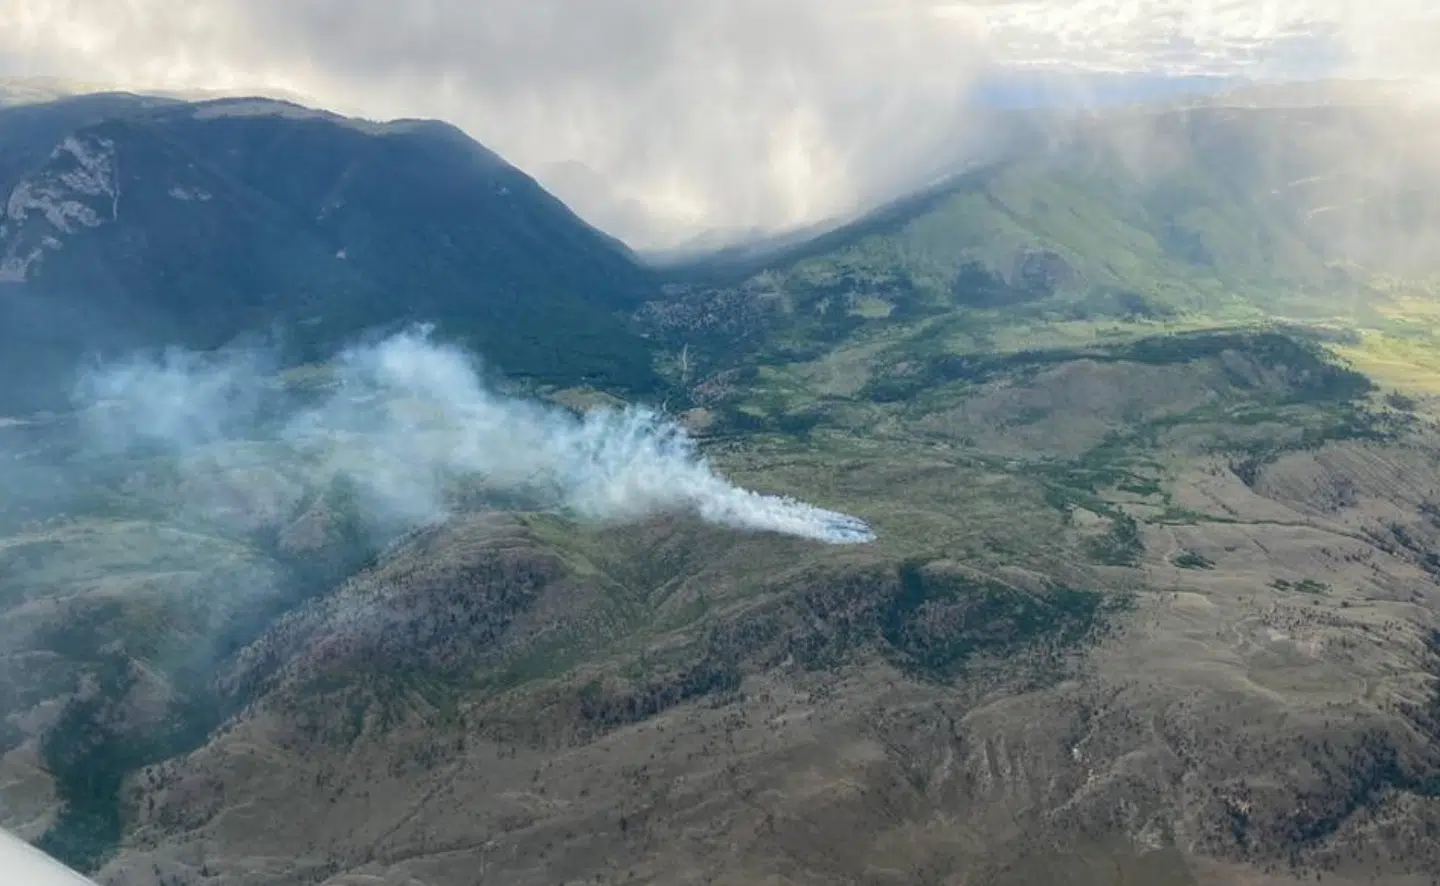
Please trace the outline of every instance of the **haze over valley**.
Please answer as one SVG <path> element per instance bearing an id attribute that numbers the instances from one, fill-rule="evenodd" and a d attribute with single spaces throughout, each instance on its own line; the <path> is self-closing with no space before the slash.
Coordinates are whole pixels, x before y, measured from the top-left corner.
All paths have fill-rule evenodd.
<path id="1" fill-rule="evenodd" d="M 1431 884 L 1440 859 L 1440 109 L 1433 99 L 1436 14 L 1422 3 L 1123 4 L 595 3 L 382 4 L 77 2 L 65 12 L 1 1 L 0 141 L 0 827 L 106 886 L 468 886 L 472 884 L 1178 884 Z"/>

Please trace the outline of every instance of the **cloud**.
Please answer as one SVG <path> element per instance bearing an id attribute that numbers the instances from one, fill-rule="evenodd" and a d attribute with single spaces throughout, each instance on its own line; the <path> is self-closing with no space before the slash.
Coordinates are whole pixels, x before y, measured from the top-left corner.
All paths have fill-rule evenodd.
<path id="1" fill-rule="evenodd" d="M 985 29 L 1005 62 L 1070 64 L 1108 70 L 1146 71 L 1166 74 L 1187 73 L 1240 74 L 1268 78 L 1303 78 L 1317 76 L 1389 77 L 1430 77 L 1436 72 L 1432 52 L 1440 46 L 1440 10 L 1426 0 L 1388 0 L 1367 3 L 1354 0 L 1023 0 L 986 4 Z"/>
<path id="2" fill-rule="evenodd" d="M 271 87 L 309 96 L 340 111 L 377 116 L 423 115 L 447 118 L 524 168 L 535 171 L 573 160 L 595 171 L 621 198 L 632 198 L 681 227 L 795 225 L 850 206 L 867 187 L 857 170 L 878 167 L 881 152 L 903 165 L 907 144 L 936 143 L 981 58 L 959 28 L 936 21 L 927 5 L 909 0 L 879 5 L 859 0 L 504 0 L 435 0 L 407 4 L 326 0 L 131 0 L 125 3 L 78 0 L 57 6 L 0 0 L 0 15 L 7 19 L 0 54 L 27 71 L 159 86 Z"/>
<path id="3" fill-rule="evenodd" d="M 970 151 L 984 134 L 965 113 L 966 96 L 978 73 L 1019 66 L 1139 72 L 1309 76 L 1349 73 L 1413 76 L 1432 72 L 1440 16 L 1427 0 L 999 0 L 959 3 L 911 0 L 422 0 L 406 3 L 368 0 L 82 0 L 46 3 L 0 0 L 0 71 L 68 76 L 137 86 L 283 90 L 341 111 L 375 117 L 432 116 L 447 118 L 558 190 L 601 224 L 640 244 L 679 239 L 705 228 L 781 228 L 834 216 L 910 185 Z"/>

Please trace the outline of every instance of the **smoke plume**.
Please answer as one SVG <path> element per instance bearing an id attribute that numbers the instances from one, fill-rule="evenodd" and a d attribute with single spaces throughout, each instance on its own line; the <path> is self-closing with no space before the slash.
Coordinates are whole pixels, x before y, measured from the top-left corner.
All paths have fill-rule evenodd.
<path id="1" fill-rule="evenodd" d="M 478 485 L 491 497 L 601 522 L 632 521 L 663 513 L 690 512 L 713 524 L 744 530 L 777 532 L 835 544 L 868 542 L 874 537 L 863 521 L 787 498 L 740 489 L 714 472 L 681 426 L 644 408 L 598 409 L 579 416 L 562 409 L 501 394 L 485 384 L 474 361 L 457 348 L 436 343 L 423 328 L 342 352 L 333 363 L 334 379 L 321 396 L 302 403 L 272 383 L 264 361 L 249 352 L 218 357 L 173 352 L 157 359 L 137 359 L 91 372 L 80 387 L 86 426 L 109 449 L 172 448 L 183 452 L 227 442 L 263 442 L 273 476 L 287 475 L 302 466 L 312 479 L 347 477 L 363 497 L 365 511 L 379 524 L 392 529 L 444 518 L 448 491 L 461 481 Z M 246 450 L 252 472 L 257 449 Z"/>

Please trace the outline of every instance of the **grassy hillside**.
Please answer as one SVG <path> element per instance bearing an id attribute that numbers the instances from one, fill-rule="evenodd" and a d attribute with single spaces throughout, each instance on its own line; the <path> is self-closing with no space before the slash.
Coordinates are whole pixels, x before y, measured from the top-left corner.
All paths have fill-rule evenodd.
<path id="1" fill-rule="evenodd" d="M 1424 122 L 1381 117 L 1372 108 L 1343 106 L 1335 108 L 1203 108 L 1142 114 L 1123 112 L 1069 128 L 1028 150 L 915 197 L 908 198 L 758 266 L 701 263 L 675 275 L 670 296 L 641 313 L 653 335 L 677 351 L 687 347 L 691 372 L 722 366 L 740 349 L 764 363 L 816 357 L 836 349 L 938 334 L 938 326 L 969 336 L 972 350 L 1005 349 L 1030 336 L 1092 339 L 1118 324 L 1163 323 L 1168 328 L 1248 323 L 1278 317 L 1373 327 L 1405 289 L 1423 287 L 1436 271 L 1430 243 L 1438 227 L 1430 195 L 1440 184 L 1426 141 Z"/>
<path id="2" fill-rule="evenodd" d="M 767 424 L 709 438 L 710 457 L 741 482 L 865 516 L 880 540 L 851 549 L 717 529 L 674 514 L 623 527 L 575 524 L 556 515 L 469 510 L 404 540 L 342 584 L 288 600 L 253 640 L 219 654 L 198 699 L 235 715 L 184 756 L 161 733 L 121 757 L 59 757 L 69 732 L 48 733 L 60 797 L 120 830 L 82 830 L 73 811 L 53 824 L 46 844 L 80 862 L 105 861 L 110 878 L 209 876 L 219 882 L 273 883 L 346 874 L 460 884 L 482 857 L 496 875 L 524 883 L 584 874 L 665 883 L 698 865 L 724 883 L 751 882 L 785 857 L 790 881 L 857 876 L 882 857 L 899 883 L 928 871 L 998 884 L 1048 883 L 1032 859 L 1049 859 L 1084 882 L 1219 883 L 1245 869 L 1358 883 L 1381 870 L 1400 880 L 1435 862 L 1421 835 L 1436 822 L 1432 659 L 1433 612 L 1440 434 L 1414 404 L 1387 399 L 1316 343 L 1274 332 L 1165 334 L 1119 344 L 1039 348 L 964 364 L 920 363 L 928 382 L 889 398 L 854 392 L 805 430 Z M 135 624 L 168 625 L 147 648 L 127 629 L 124 650 L 144 663 L 190 644 L 173 602 L 143 614 L 133 599 Z M 303 540 L 311 498 L 278 499 L 265 523 Z M 126 509 L 187 501 L 151 467 L 151 484 L 125 494 Z M 115 722 L 74 700 L 60 725 L 113 731 Z M 126 771 L 124 783 L 67 781 L 88 759 Z M 291 548 L 231 528 L 214 530 L 267 557 Z M 764 377 L 737 398 L 775 396 L 782 387 Z M 167 569 L 157 554 L 123 543 L 154 570 Z M 135 692 L 103 682 L 101 699 Z"/>

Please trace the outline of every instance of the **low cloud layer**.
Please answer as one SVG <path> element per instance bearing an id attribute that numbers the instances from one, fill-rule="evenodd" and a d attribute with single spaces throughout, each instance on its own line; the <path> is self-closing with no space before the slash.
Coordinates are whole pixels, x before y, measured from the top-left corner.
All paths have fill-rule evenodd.
<path id="1" fill-rule="evenodd" d="M 700 230 L 786 227 L 830 217 L 892 192 L 967 152 L 967 141 L 984 136 L 965 107 L 978 74 L 1036 66 L 1076 70 L 1255 76 L 1427 76 L 1434 73 L 1440 14 L 1427 0 L 1358 3 L 1341 0 L 998 0 L 952 3 L 925 0 L 438 0 L 406 4 L 366 0 L 72 0 L 62 4 L 0 0 L 0 74 L 51 75 L 127 85 L 285 91 L 343 111 L 371 116 L 437 116 L 452 120 L 554 188 L 597 221 L 642 245 L 682 239 Z"/>
<path id="2" fill-rule="evenodd" d="M 92 445 L 113 453 L 158 448 L 180 454 L 211 449 L 200 468 L 213 471 L 216 444 L 248 444 L 240 455 L 247 470 L 271 469 L 276 477 L 302 468 L 314 485 L 342 476 L 359 490 L 366 515 L 380 528 L 392 531 L 442 518 L 455 483 L 477 485 L 493 498 L 563 511 L 583 520 L 631 522 L 664 513 L 691 513 L 710 523 L 745 530 L 783 533 L 835 544 L 869 542 L 874 536 L 861 520 L 785 498 L 742 490 L 722 478 L 698 455 L 691 437 L 666 418 L 644 409 L 594 410 L 580 417 L 551 406 L 500 395 L 486 387 L 472 361 L 461 351 L 433 343 L 421 330 L 343 352 L 335 362 L 334 384 L 315 402 L 300 405 L 274 386 L 262 360 L 252 352 L 215 356 L 173 352 L 161 358 L 138 358 L 88 373 L 80 389 L 81 414 Z"/>

